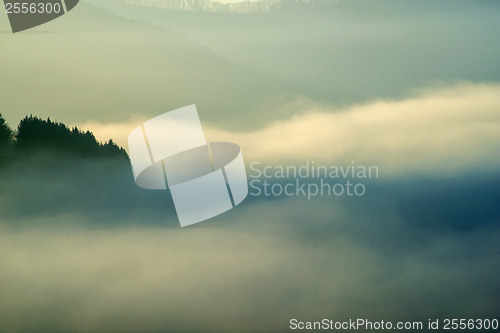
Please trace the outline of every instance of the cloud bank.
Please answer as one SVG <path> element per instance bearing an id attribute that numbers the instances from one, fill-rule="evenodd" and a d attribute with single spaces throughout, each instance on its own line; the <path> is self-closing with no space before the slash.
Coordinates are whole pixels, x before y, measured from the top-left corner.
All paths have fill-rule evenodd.
<path id="1" fill-rule="evenodd" d="M 90 160 L 49 156 L 12 163 L 0 169 L 0 332 L 7 332 L 288 332 L 289 319 L 308 320 L 362 318 L 393 321 L 453 317 L 492 318 L 500 311 L 499 265 L 500 211 L 497 204 L 500 199 L 499 173 L 471 177 L 377 180 L 363 197 L 318 197 L 309 201 L 303 197 L 280 198 L 250 197 L 236 209 L 190 228 L 179 228 L 168 192 L 143 190 L 135 186 L 128 161 Z"/>
<path id="2" fill-rule="evenodd" d="M 358 164 L 377 165 L 388 174 L 394 175 L 414 173 L 435 174 L 460 172 L 474 168 L 478 170 L 497 168 L 500 164 L 500 84 L 481 84 L 463 83 L 450 87 L 442 87 L 420 91 L 415 97 L 399 100 L 380 100 L 341 109 L 329 109 L 324 106 L 304 102 L 291 102 L 289 107 L 296 109 L 299 103 L 303 110 L 297 115 L 274 122 L 258 130 L 249 132 L 231 132 L 204 125 L 208 140 L 236 142 L 242 147 L 246 162 L 257 161 L 274 164 L 292 163 L 299 164 L 307 160 L 328 164 L 351 164 L 352 160 Z M 78 125 L 93 131 L 100 138 L 112 137 L 126 148 L 126 137 L 139 122 L 135 120 L 129 123 L 86 123 Z M 202 116 L 204 110 L 198 110 Z"/>
<path id="3" fill-rule="evenodd" d="M 392 214 L 366 210 L 362 215 L 333 203 L 316 202 L 306 206 L 299 201 L 287 200 L 273 203 L 263 203 L 256 209 L 248 208 L 221 218 L 218 222 L 187 229 L 174 229 L 159 227 L 128 227 L 107 229 L 59 227 L 22 229 L 2 227 L 0 235 L 0 327 L 3 332 L 38 332 L 45 329 L 54 332 L 151 332 L 164 331 L 187 332 L 287 332 L 290 318 L 305 320 L 364 318 L 372 320 L 423 320 L 453 316 L 490 317 L 498 313 L 498 240 L 499 228 L 487 228 L 465 233 L 435 231 L 411 225 Z M 134 216 L 139 220 L 148 217 Z"/>

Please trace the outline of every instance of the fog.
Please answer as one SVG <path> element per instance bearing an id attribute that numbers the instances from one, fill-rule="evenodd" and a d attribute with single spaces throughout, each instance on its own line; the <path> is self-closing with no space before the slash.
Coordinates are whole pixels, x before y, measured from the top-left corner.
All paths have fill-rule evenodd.
<path id="1" fill-rule="evenodd" d="M 127 162 L 111 160 L 83 160 L 59 157 L 38 158 L 28 163 L 16 164 L 0 169 L 0 313 L 1 332 L 100 332 L 104 331 L 133 332 L 226 332 L 287 332 L 290 319 L 308 320 L 362 318 L 373 320 L 423 320 L 448 317 L 495 317 L 500 309 L 499 261 L 500 211 L 495 204 L 500 198 L 498 174 L 465 174 L 450 179 L 409 177 L 397 180 L 377 180 L 367 184 L 367 194 L 363 197 L 318 197 L 308 201 L 303 197 L 285 198 L 249 197 L 239 206 L 227 213 L 191 227 L 180 228 L 167 191 L 148 191 L 135 187 Z"/>

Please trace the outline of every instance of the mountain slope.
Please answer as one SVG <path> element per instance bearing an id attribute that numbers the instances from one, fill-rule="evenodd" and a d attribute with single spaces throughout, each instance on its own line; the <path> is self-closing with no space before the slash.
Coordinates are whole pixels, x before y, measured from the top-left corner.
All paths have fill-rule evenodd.
<path id="1" fill-rule="evenodd" d="M 57 120 L 69 123 L 89 121 L 116 122 L 125 121 L 133 117 L 150 117 L 188 104 L 197 104 L 202 121 L 233 129 L 245 129 L 259 126 L 280 116 L 279 112 L 264 106 L 277 100 L 307 94 L 302 87 L 238 66 L 180 35 L 144 22 L 123 18 L 103 9 L 81 2 L 77 9 L 59 19 L 34 29 L 18 34 L 0 34 L 2 49 L 0 53 L 0 89 L 4 97 L 0 100 L 0 110 L 12 124 L 26 114 L 36 114 L 42 117 L 53 117 Z"/>
<path id="2" fill-rule="evenodd" d="M 180 11 L 133 5 L 128 5 L 122 0 L 90 0 L 128 17 L 143 20 L 181 34 L 205 46 L 214 52 L 234 62 L 291 82 L 303 85 L 320 92 L 322 97 L 330 102 L 388 98 L 402 98 L 410 95 L 414 90 L 425 86 L 464 80 L 476 82 L 499 82 L 500 34 L 500 2 L 495 0 L 476 1 L 472 0 L 360 0 L 344 1 L 312 0 L 296 5 L 296 0 L 281 0 L 279 9 L 241 14 L 237 12 Z M 254 6 L 274 3 L 274 0 L 257 1 Z M 182 3 L 198 3 L 194 0 Z"/>

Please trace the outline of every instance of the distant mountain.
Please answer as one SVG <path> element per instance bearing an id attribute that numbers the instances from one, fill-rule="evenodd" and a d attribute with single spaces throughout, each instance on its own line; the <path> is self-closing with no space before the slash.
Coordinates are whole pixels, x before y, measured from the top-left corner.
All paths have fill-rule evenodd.
<path id="1" fill-rule="evenodd" d="M 215 12 L 246 13 L 262 12 L 281 8 L 285 7 L 305 5 L 311 6 L 336 3 L 348 1 L 349 0 L 258 0 L 248 1 L 230 2 L 214 0 L 114 0 L 125 2 L 129 4 L 159 8 L 173 10 L 192 11 Z"/>
<path id="2" fill-rule="evenodd" d="M 235 63 L 177 32 L 156 25 L 142 18 L 129 18 L 110 7 L 124 7 L 133 13 L 152 10 L 160 14 L 199 14 L 194 12 L 169 11 L 129 5 L 122 1 L 87 0 L 80 3 L 73 13 L 35 29 L 43 33 L 25 33 L 23 39 L 2 37 L 0 54 L 1 72 L 0 88 L 1 94 L 1 111 L 7 119 L 20 119 L 35 109 L 38 116 L 46 118 L 50 116 L 71 123 L 97 122 L 104 123 L 127 122 L 140 116 L 143 120 L 186 105 L 197 104 L 204 124 L 228 130 L 250 130 L 280 118 L 283 114 L 279 107 L 282 100 L 314 95 L 315 91 L 305 89 L 299 84 L 290 82 Z M 113 5 L 105 9 L 104 4 Z M 32 50 L 37 50 L 35 58 Z"/>

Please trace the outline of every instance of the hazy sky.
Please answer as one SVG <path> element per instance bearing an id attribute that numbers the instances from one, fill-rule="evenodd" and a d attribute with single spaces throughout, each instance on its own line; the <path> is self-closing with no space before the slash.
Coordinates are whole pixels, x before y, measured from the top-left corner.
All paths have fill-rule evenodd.
<path id="1" fill-rule="evenodd" d="M 0 106 L 9 123 L 14 126 L 25 114 L 34 113 L 44 117 L 50 116 L 66 123 L 97 122 L 127 122 L 142 117 L 150 117 L 184 105 L 198 104 L 203 122 L 227 130 L 258 130 L 271 122 L 305 112 L 313 105 L 330 110 L 339 110 L 356 103 L 363 103 L 381 99 L 404 99 L 415 95 L 415 90 L 437 86 L 454 86 L 458 80 L 473 83 L 491 83 L 500 80 L 497 60 L 500 56 L 498 10 L 498 1 L 444 1 L 440 3 L 415 1 L 381 1 L 374 5 L 369 1 L 342 2 L 328 7 L 293 9 L 243 15 L 170 11 L 126 5 L 120 2 L 84 0 L 74 12 L 41 27 L 18 35 L 2 34 L 1 70 L 3 79 L 0 87 L 8 98 L 2 98 Z M 6 15 L 0 15 L 0 27 L 8 31 Z"/>

